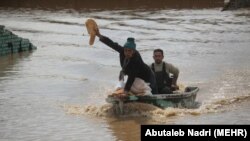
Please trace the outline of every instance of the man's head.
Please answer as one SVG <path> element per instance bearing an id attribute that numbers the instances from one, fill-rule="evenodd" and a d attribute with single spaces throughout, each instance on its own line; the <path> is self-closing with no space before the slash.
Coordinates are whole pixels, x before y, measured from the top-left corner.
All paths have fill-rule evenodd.
<path id="1" fill-rule="evenodd" d="M 124 45 L 124 54 L 126 58 L 131 58 L 133 55 L 136 49 L 136 45 L 134 40 L 135 39 L 130 37 L 126 39 L 128 40 L 127 41 Z"/>
<path id="2" fill-rule="evenodd" d="M 154 58 L 156 64 L 160 64 L 162 61 L 164 57 L 164 54 L 162 49 L 155 49 L 153 54 L 153 58 Z"/>

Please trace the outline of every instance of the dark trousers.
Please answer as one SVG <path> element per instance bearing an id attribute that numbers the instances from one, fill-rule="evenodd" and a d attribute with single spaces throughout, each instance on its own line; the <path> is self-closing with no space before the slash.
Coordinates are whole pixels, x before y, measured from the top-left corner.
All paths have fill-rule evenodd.
<path id="1" fill-rule="evenodd" d="M 171 90 L 172 89 L 166 86 L 162 88 L 159 88 L 158 90 L 160 95 L 161 94 L 172 94 L 174 92 Z"/>
<path id="2" fill-rule="evenodd" d="M 152 90 L 151 91 L 152 94 L 159 94 L 158 90 L 155 76 L 152 70 L 151 72 L 150 81 L 150 85 L 149 85 Z"/>

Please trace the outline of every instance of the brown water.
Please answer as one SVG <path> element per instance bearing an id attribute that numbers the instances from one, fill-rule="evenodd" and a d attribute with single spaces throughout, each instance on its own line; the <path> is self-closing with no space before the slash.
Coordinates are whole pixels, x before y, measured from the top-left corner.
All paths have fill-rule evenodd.
<path id="1" fill-rule="evenodd" d="M 128 141 L 140 139 L 140 124 L 248 124 L 250 120 L 250 62 L 250 14 L 249 10 L 229 11 L 221 12 L 220 8 L 206 9 L 185 9 L 179 10 L 175 9 L 149 10 L 122 10 L 84 11 L 64 10 L 56 11 L 44 10 L 0 8 L 0 24 L 5 26 L 16 34 L 29 39 L 38 47 L 37 51 L 0 58 L 0 140 L 101 140 L 105 141 L 116 140 Z M 152 51 L 156 48 L 162 48 L 165 52 L 165 60 L 177 66 L 180 70 L 179 83 L 186 86 L 199 86 L 197 101 L 202 105 L 197 109 L 186 109 L 168 108 L 163 110 L 153 106 L 138 103 L 125 105 L 126 115 L 118 117 L 112 113 L 112 107 L 105 102 L 105 98 L 114 88 L 120 68 L 118 54 L 98 41 L 91 48 L 88 44 L 89 37 L 83 23 L 90 17 L 95 18 L 100 27 L 100 32 L 123 45 L 128 36 L 135 37 L 138 48 L 145 62 L 149 63 L 153 62 Z"/>

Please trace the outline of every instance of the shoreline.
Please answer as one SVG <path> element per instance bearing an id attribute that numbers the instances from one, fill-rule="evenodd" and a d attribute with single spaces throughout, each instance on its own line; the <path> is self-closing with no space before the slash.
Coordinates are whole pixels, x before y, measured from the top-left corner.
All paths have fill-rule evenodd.
<path id="1" fill-rule="evenodd" d="M 175 9 L 191 9 L 210 8 L 223 7 L 224 5 L 224 0 L 177 0 L 179 1 L 171 0 L 157 0 L 153 1 L 149 0 L 118 0 L 120 1 L 114 0 L 105 0 L 101 1 L 97 0 L 92 0 L 92 2 L 90 2 L 86 0 L 71 0 L 73 1 L 65 0 L 52 0 L 48 1 L 40 0 L 24 0 L 26 1 L 20 0 L 2 0 L 0 4 L 0 7 L 19 8 L 31 8 L 52 9 L 64 9 L 66 8 L 78 10 L 95 9 L 149 9 L 164 9 L 168 8 Z"/>

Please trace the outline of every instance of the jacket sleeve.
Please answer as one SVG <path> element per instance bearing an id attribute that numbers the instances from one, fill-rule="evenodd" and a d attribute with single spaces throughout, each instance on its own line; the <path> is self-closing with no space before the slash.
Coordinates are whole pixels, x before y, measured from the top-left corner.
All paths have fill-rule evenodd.
<path id="1" fill-rule="evenodd" d="M 130 91 L 131 88 L 135 79 L 135 76 L 133 75 L 129 75 L 126 83 L 125 86 L 124 90 L 126 91 Z"/>
<path id="2" fill-rule="evenodd" d="M 165 63 L 166 65 L 166 70 L 168 73 L 172 73 L 173 75 L 173 84 L 176 84 L 177 78 L 178 80 L 179 73 L 179 69 L 173 65 L 169 63 Z"/>
<path id="3" fill-rule="evenodd" d="M 102 36 L 99 38 L 101 42 L 102 42 L 111 48 L 120 53 L 124 52 L 123 51 L 123 47 L 119 45 L 119 44 L 112 41 L 112 40 L 105 36 Z"/>
<path id="4" fill-rule="evenodd" d="M 133 84 L 136 77 L 138 77 L 140 69 L 141 70 L 142 70 L 144 65 L 145 65 L 141 58 L 140 54 L 136 51 L 134 55 L 135 55 L 133 59 L 129 62 L 132 63 L 128 69 L 129 73 L 128 71 L 128 77 L 127 81 L 125 85 L 125 89 L 126 91 L 130 91 L 131 88 Z"/>

